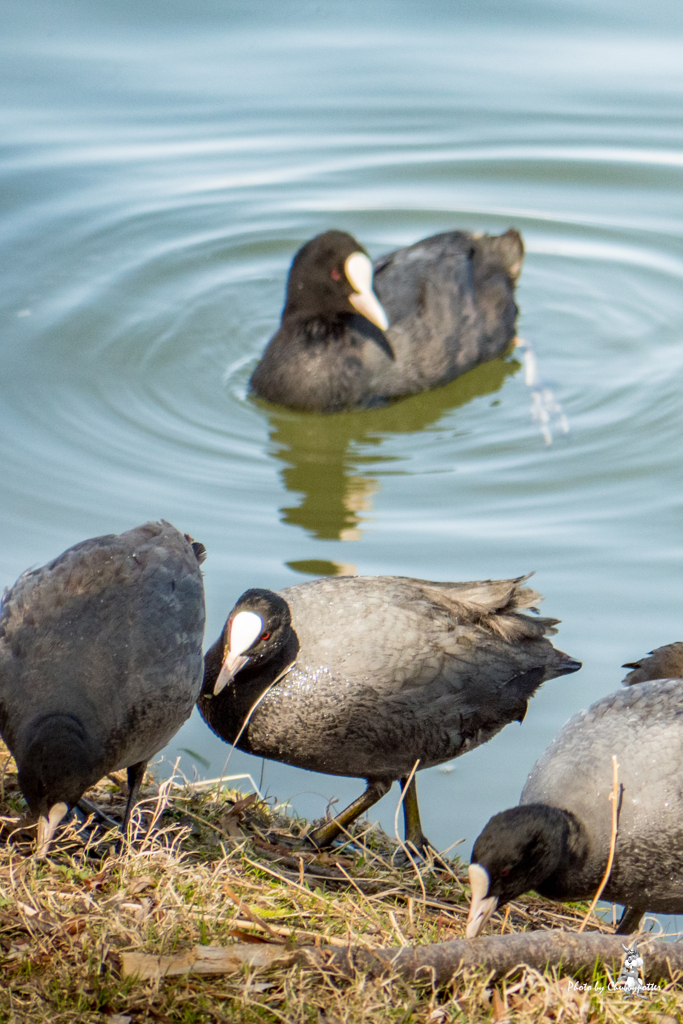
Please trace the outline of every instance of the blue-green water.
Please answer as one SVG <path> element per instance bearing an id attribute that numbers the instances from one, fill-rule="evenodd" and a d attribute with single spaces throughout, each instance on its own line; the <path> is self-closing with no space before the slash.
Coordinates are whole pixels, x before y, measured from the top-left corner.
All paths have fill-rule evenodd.
<path id="1" fill-rule="evenodd" d="M 524 721 L 449 767 L 421 773 L 420 785 L 425 831 L 442 848 L 466 836 L 466 852 L 491 813 L 516 802 L 528 769 L 569 715 L 619 685 L 621 663 L 683 636 L 681 620 L 683 363 L 683 10 L 679 5 L 546 0 L 542 3 L 314 3 L 64 2 L 10 1 L 3 7 L 0 40 L 1 335 L 0 340 L 0 585 L 86 536 L 127 529 L 149 518 L 165 517 L 207 544 L 208 642 L 214 639 L 236 598 L 249 586 L 282 587 L 335 567 L 443 579 L 499 578 L 536 570 L 535 585 L 547 596 L 543 613 L 563 619 L 556 643 L 585 664 L 582 673 L 546 684 Z M 540 375 L 569 421 L 547 445 L 534 418 L 519 351 L 441 390 L 378 411 L 322 418 L 265 408 L 246 397 L 248 375 L 279 319 L 287 265 L 300 243 L 332 225 L 353 232 L 374 255 L 452 226 L 496 232 L 513 225 L 523 232 L 528 252 L 518 291 L 519 333 L 536 352 Z M 363 783 L 311 775 L 269 762 L 262 785 L 308 816 L 322 815 L 330 796 L 347 802 Z M 219 775 L 229 751 L 194 717 L 164 754 L 171 760 L 186 747 L 211 763 L 199 773 Z M 235 752 L 228 770 L 261 776 L 261 762 Z M 392 833 L 397 792 L 390 793 L 376 813 Z"/>

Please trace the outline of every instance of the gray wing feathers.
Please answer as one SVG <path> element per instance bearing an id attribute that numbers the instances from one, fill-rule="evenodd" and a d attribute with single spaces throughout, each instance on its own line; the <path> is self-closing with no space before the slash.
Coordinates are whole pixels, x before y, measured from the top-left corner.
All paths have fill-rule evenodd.
<path id="1" fill-rule="evenodd" d="M 642 900 L 645 891 L 648 908 L 666 913 L 679 912 L 682 905 L 680 894 L 674 907 L 670 906 L 681 876 L 681 826 L 683 803 L 680 775 L 683 758 L 683 680 L 657 680 L 612 693 L 572 718 L 533 767 L 521 795 L 520 804 L 543 803 L 573 812 L 585 825 L 591 837 L 590 869 L 598 880 L 603 871 L 610 840 L 611 825 L 612 755 L 617 756 L 621 793 L 616 857 L 605 898 L 628 902 Z"/>
<path id="2" fill-rule="evenodd" d="M 294 714 L 310 715 L 312 704 L 322 729 L 314 738 L 315 749 L 297 750 L 295 763 L 307 768 L 326 763 L 328 770 L 342 774 L 399 777 L 409 771 L 418 756 L 422 767 L 448 760 L 488 740 L 511 721 L 523 719 L 529 699 L 544 679 L 576 670 L 580 665 L 553 648 L 546 636 L 556 622 L 521 614 L 539 603 L 540 596 L 522 585 L 527 577 L 502 581 L 444 583 L 396 577 L 346 577 L 313 581 L 282 590 L 281 595 L 288 602 L 300 647 L 296 662 L 264 704 L 279 701 L 277 712 L 270 715 L 259 736 L 268 749 L 291 749 L 294 731 L 289 727 Z M 312 743 L 310 729 L 305 732 L 308 747 Z M 253 729 L 260 729 L 257 710 Z"/>
<path id="3" fill-rule="evenodd" d="M 431 237 L 381 258 L 375 265 L 375 289 L 389 316 L 390 326 L 387 336 L 399 359 L 405 392 L 407 383 L 406 368 L 412 369 L 412 383 L 430 380 L 430 387 L 439 380 L 448 380 L 484 359 L 489 359 L 505 350 L 512 339 L 517 308 L 514 301 L 514 284 L 520 271 L 523 257 L 523 244 L 517 232 L 511 230 L 501 237 L 476 236 L 468 232 L 454 231 Z"/>
<path id="4" fill-rule="evenodd" d="M 681 746 L 683 734 L 679 718 L 683 720 L 683 680 L 657 680 L 610 694 L 572 717 L 533 767 L 523 791 L 520 803 L 552 802 L 563 797 L 566 805 L 573 799 L 576 788 L 570 781 L 576 772 L 586 773 L 589 778 L 596 760 L 609 765 L 612 753 L 620 758 L 620 776 L 623 782 L 625 772 L 638 774 L 648 770 L 641 755 L 648 732 L 663 730 L 671 735 L 666 747 L 671 751 L 671 740 L 676 750 Z M 608 791 L 611 786 L 611 769 L 603 780 Z M 677 763 L 676 774 L 681 769 Z"/>
<path id="5" fill-rule="evenodd" d="M 569 660 L 544 638 L 553 632 L 557 620 L 521 615 L 520 609 L 535 608 L 541 597 L 533 590 L 520 586 L 528 577 L 511 580 L 458 583 L 444 583 L 396 577 L 349 577 L 309 582 L 281 591 L 290 604 L 303 655 L 311 667 L 324 664 L 341 679 L 356 678 L 379 689 L 399 686 L 420 687 L 439 679 L 446 689 L 494 686 L 499 687 L 517 674 L 545 665 L 544 679 L 568 671 Z M 339 617 L 344 619 L 345 646 L 339 645 Z"/>

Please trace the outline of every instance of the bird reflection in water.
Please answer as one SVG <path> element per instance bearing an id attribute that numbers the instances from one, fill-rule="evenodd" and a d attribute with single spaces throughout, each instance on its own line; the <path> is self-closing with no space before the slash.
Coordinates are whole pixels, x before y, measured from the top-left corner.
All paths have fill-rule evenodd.
<path id="1" fill-rule="evenodd" d="M 302 413 L 267 406 L 270 425 L 270 452 L 285 465 L 280 471 L 286 490 L 301 497 L 298 503 L 280 508 L 282 521 L 300 527 L 318 540 L 361 540 L 363 523 L 371 519 L 373 496 L 380 491 L 380 484 L 369 469 L 402 460 L 401 456 L 382 454 L 381 448 L 384 438 L 391 435 L 416 433 L 438 422 L 445 414 L 477 398 L 498 392 L 507 378 L 521 369 L 521 363 L 509 354 L 481 365 L 445 387 L 373 409 L 327 415 Z M 287 564 L 308 574 L 314 569 L 318 575 L 343 574 L 354 567 L 315 559 Z"/>

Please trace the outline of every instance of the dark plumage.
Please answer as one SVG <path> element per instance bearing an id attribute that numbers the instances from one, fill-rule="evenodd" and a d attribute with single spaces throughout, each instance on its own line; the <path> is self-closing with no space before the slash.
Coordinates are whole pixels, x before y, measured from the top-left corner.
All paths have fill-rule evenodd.
<path id="1" fill-rule="evenodd" d="M 612 807 L 609 795 L 613 788 L 612 755 L 617 756 L 621 792 L 615 858 L 603 898 L 626 905 L 619 932 L 635 930 L 643 912 L 683 913 L 683 794 L 679 780 L 683 764 L 683 679 L 646 682 L 609 695 L 572 718 L 533 767 L 518 805 L 491 818 L 474 845 L 470 872 L 473 896 L 467 935 L 477 935 L 494 909 L 530 888 L 551 899 L 574 901 L 594 897 L 605 871 L 611 841 Z"/>
<path id="2" fill-rule="evenodd" d="M 129 791 L 124 827 L 128 821 L 148 760 L 167 743 L 190 714 L 200 690 L 202 674 L 202 643 L 205 613 L 201 563 L 205 549 L 164 521 L 148 523 L 118 536 L 106 535 L 79 543 L 42 568 L 26 571 L 4 595 L 0 612 L 0 732 L 18 765 L 20 786 L 32 812 L 38 816 L 39 853 L 45 853 L 58 822 L 90 786 L 108 772 L 128 767 Z"/>
<path id="3" fill-rule="evenodd" d="M 683 678 L 683 643 L 677 642 L 657 648 L 639 661 L 631 663 L 626 663 L 621 667 L 633 669 L 623 680 L 623 685 L 629 686 L 649 680 L 671 678 Z"/>
<path id="4" fill-rule="evenodd" d="M 499 237 L 477 236 L 464 230 L 435 235 L 375 261 L 373 293 L 372 269 L 366 252 L 351 235 L 331 230 L 309 241 L 294 257 L 288 280 L 285 305 L 279 330 L 270 341 L 250 381 L 253 392 L 269 401 L 298 409 L 325 412 L 367 407 L 383 401 L 444 385 L 478 364 L 501 354 L 514 338 L 517 310 L 513 290 L 520 272 L 524 249 L 519 233 L 511 229 Z"/>
<path id="5" fill-rule="evenodd" d="M 334 821 L 319 828 L 311 838 L 320 845 L 329 843 L 346 825 L 385 794 L 395 779 L 406 781 L 418 759 L 420 769 L 447 761 L 487 741 L 512 720 L 523 721 L 529 699 L 544 680 L 577 670 L 581 665 L 556 649 L 547 639 L 557 621 L 521 614 L 539 601 L 539 594 L 519 585 L 525 579 L 463 583 L 442 583 L 397 577 L 336 577 L 304 583 L 281 591 L 249 590 L 237 602 L 220 637 L 206 655 L 205 678 L 198 706 L 205 720 L 220 737 L 246 751 L 314 771 L 367 779 L 369 790 Z M 424 844 L 414 784 L 405 795 L 406 838 L 420 849 Z"/>

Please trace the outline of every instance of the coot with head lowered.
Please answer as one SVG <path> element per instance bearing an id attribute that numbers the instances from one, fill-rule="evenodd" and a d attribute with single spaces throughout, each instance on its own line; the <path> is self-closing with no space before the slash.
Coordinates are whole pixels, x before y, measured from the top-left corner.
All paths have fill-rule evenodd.
<path id="1" fill-rule="evenodd" d="M 198 706 L 205 720 L 220 737 L 246 751 L 313 771 L 367 779 L 367 791 L 335 819 L 316 829 L 309 837 L 318 845 L 329 844 L 341 830 L 384 795 L 397 778 L 405 787 L 416 760 L 420 769 L 447 761 L 489 740 L 509 722 L 523 720 L 529 699 L 544 680 L 578 670 L 580 664 L 554 648 L 547 638 L 557 621 L 522 614 L 536 605 L 539 595 L 516 580 L 457 583 L 444 583 L 397 577 L 338 577 L 311 581 L 276 592 L 254 589 L 243 594 L 232 611 L 219 638 L 207 654 L 204 684 Z M 406 839 L 422 851 L 424 844 L 414 778 L 404 797 Z"/>
<path id="2" fill-rule="evenodd" d="M 524 253 L 521 236 L 512 229 L 499 237 L 479 236 L 466 231 L 453 231 L 433 236 L 378 259 L 373 267 L 365 249 L 348 233 L 330 230 L 306 243 L 295 256 L 290 271 L 280 328 L 270 341 L 250 380 L 252 391 L 271 402 L 303 410 L 329 412 L 368 407 L 448 383 L 476 365 L 502 354 L 514 338 L 517 310 L 513 290 L 520 272 Z"/>
<path id="3" fill-rule="evenodd" d="M 148 760 L 167 743 L 191 713 L 200 689 L 203 665 L 204 595 L 200 565 L 205 548 L 163 521 L 149 523 L 121 534 L 102 536 L 79 543 L 42 568 L 26 571 L 4 595 L 0 612 L 0 732 L 18 765 L 20 787 L 32 812 L 38 816 L 38 852 L 44 855 L 60 820 L 91 785 L 108 772 L 127 767 L 129 786 L 124 828 L 135 803 Z"/>
<path id="4" fill-rule="evenodd" d="M 466 934 L 477 936 L 494 910 L 530 888 L 549 898 L 568 901 L 594 897 L 607 866 L 612 830 L 612 806 L 609 798 L 613 788 L 612 755 L 617 757 L 620 791 L 618 828 L 614 860 L 603 897 L 626 907 L 618 929 L 622 934 L 636 929 L 644 911 L 670 914 L 683 912 L 683 792 L 679 783 L 683 766 L 683 679 L 657 679 L 635 682 L 627 676 L 628 690 L 611 693 L 571 719 L 532 769 L 518 805 L 495 816 L 488 823 L 474 845 L 470 875 L 473 896 Z M 656 672 L 673 670 L 682 645 L 670 645 L 639 664 Z"/>

